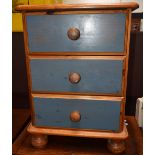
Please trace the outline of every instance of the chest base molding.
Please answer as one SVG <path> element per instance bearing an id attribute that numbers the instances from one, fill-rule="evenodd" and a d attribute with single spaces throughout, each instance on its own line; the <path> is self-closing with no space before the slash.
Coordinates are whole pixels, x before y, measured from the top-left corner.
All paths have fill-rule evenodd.
<path id="1" fill-rule="evenodd" d="M 122 131 L 118 133 L 114 132 L 110 132 L 96 131 L 98 132 L 94 131 L 86 131 L 80 130 L 76 131 L 78 130 L 66 129 L 55 129 L 41 128 L 35 127 L 30 123 L 27 129 L 28 132 L 32 134 L 37 134 L 54 135 L 67 136 L 82 137 L 97 138 L 114 139 L 120 139 L 124 140 L 124 139 L 128 138 L 128 132 L 126 127 L 124 124 L 124 127 Z"/>

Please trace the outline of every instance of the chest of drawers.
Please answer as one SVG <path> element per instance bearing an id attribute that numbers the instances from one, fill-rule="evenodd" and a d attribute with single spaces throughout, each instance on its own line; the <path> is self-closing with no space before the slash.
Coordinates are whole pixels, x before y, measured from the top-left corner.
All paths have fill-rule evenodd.
<path id="1" fill-rule="evenodd" d="M 27 72 L 29 83 L 29 87 L 31 107 L 32 122 L 27 130 L 32 134 L 32 142 L 33 146 L 40 148 L 44 147 L 47 142 L 47 135 L 53 135 L 74 136 L 98 138 L 108 138 L 108 148 L 115 153 L 122 152 L 125 148 L 123 140 L 127 138 L 128 134 L 124 122 L 126 87 L 128 64 L 131 15 L 131 11 L 139 6 L 135 3 L 122 3 L 118 4 L 113 4 L 105 5 L 101 4 L 67 5 L 29 5 L 17 6 L 16 9 L 22 11 L 23 15 L 24 34 Z"/>

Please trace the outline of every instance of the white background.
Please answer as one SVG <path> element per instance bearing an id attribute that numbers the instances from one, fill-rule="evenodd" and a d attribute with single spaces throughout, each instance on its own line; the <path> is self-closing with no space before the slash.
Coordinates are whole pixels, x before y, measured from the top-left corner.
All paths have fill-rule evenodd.
<path id="1" fill-rule="evenodd" d="M 11 0 L 3 0 L 5 1 L 0 0 L 0 154 L 3 155 L 11 155 L 12 149 L 11 151 L 12 143 L 12 18 L 11 20 L 12 16 L 11 14 L 12 12 L 12 5 Z"/>

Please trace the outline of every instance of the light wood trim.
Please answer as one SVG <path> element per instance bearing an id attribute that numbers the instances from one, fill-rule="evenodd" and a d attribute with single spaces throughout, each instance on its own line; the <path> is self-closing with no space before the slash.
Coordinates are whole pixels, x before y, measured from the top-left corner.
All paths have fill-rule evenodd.
<path id="1" fill-rule="evenodd" d="M 59 129 L 57 130 L 62 129 L 66 130 L 70 129 L 68 130 L 80 131 L 78 130 L 83 131 L 91 131 L 100 132 L 104 132 L 113 133 L 111 132 L 117 133 L 122 132 L 123 129 L 121 128 L 118 129 L 120 130 L 108 130 L 94 129 L 85 129 L 77 128 L 73 128 L 65 127 L 67 128 L 63 127 L 49 126 L 36 126 L 34 122 L 32 122 L 32 126 L 36 127 L 37 128 L 52 129 Z M 122 127 L 122 124 L 119 126 Z"/>
<path id="2" fill-rule="evenodd" d="M 131 24 L 131 14 L 132 10 L 130 9 L 128 9 L 128 13 L 126 19 L 126 28 L 127 26 L 126 33 L 126 39 L 125 43 L 126 41 L 126 47 L 125 45 L 126 51 L 126 57 L 124 67 L 125 65 L 125 69 L 123 73 L 124 74 L 123 77 L 124 78 L 123 81 L 122 85 L 123 89 L 122 88 L 123 92 L 123 95 L 124 97 L 122 105 L 122 121 L 124 121 L 125 117 L 125 111 L 126 97 L 127 83 L 128 67 L 129 57 L 130 41 Z"/>
<path id="3" fill-rule="evenodd" d="M 88 4 L 90 3 L 84 4 L 60 4 L 48 5 L 44 4 L 40 5 L 20 5 L 16 6 L 15 10 L 16 9 L 18 11 L 38 11 L 53 10 L 53 11 L 60 10 L 90 10 L 111 9 L 125 9 L 129 8 L 133 10 L 137 9 L 139 7 L 138 3 L 134 2 L 120 2 L 122 3 L 117 3 L 101 4 Z"/>
<path id="4" fill-rule="evenodd" d="M 126 58 L 125 69 L 126 67 L 124 78 L 125 78 L 124 82 L 125 80 L 124 84 L 124 87 L 123 96 L 126 96 L 127 83 L 128 69 L 129 56 L 130 44 L 130 39 L 131 25 L 131 10 L 129 10 L 129 13 L 127 19 L 128 17 L 127 23 L 128 27 L 127 32 L 127 38 L 126 53 Z"/>
<path id="5" fill-rule="evenodd" d="M 129 13 L 127 19 L 128 19 L 127 22 L 128 27 L 127 32 L 127 41 L 126 50 L 127 48 L 126 53 L 126 58 L 125 67 L 126 69 L 124 75 L 124 81 L 123 88 L 124 86 L 123 91 L 124 100 L 123 107 L 123 111 L 122 118 L 124 121 L 125 117 L 125 111 L 126 97 L 127 83 L 128 69 L 129 57 L 130 43 L 130 39 L 131 25 L 131 15 L 132 17 L 131 13 L 132 11 L 133 10 L 129 9 Z"/>
<path id="6" fill-rule="evenodd" d="M 64 92 L 59 92 L 45 91 L 33 91 L 33 89 L 31 93 L 34 94 L 51 94 L 55 95 L 53 94 L 66 95 L 79 95 L 84 96 L 85 95 L 100 96 L 107 96 L 111 97 L 115 96 L 118 97 L 122 97 L 122 90 L 121 92 L 116 94 L 116 93 L 111 94 L 113 93 L 109 94 L 111 93 L 107 94 L 109 93 L 102 93 L 88 92 L 66 92 L 68 91 Z"/>
<path id="7" fill-rule="evenodd" d="M 38 56 L 29 56 L 29 59 L 33 59 L 31 60 L 36 59 L 57 59 L 55 60 L 60 59 L 66 59 L 70 60 L 68 59 L 73 60 L 123 60 L 127 57 L 125 56 L 40 56 L 36 55 Z"/>
<path id="8" fill-rule="evenodd" d="M 122 56 L 126 55 L 126 52 L 125 51 L 121 52 L 113 52 L 115 51 L 109 52 L 94 52 L 96 51 L 92 52 L 85 51 L 77 52 L 72 51 L 74 52 L 58 52 L 52 51 L 54 52 L 29 52 L 29 55 L 33 56 L 37 55 L 35 56 L 56 56 L 65 55 L 63 56 L 67 55 L 65 56 L 69 55 L 68 56 L 72 55 L 76 55 L 79 56 L 77 55 L 86 56 L 84 55 L 88 56 L 86 55 L 94 56 L 96 55 L 101 56 L 105 55 L 106 56 L 117 55 L 115 56 L 119 55 L 117 56 Z"/>
<path id="9" fill-rule="evenodd" d="M 125 27 L 124 41 L 124 51 L 126 56 L 127 51 L 127 47 L 128 41 L 127 43 L 128 35 L 128 19 L 129 11 L 127 10 L 126 14 Z"/>
<path id="10" fill-rule="evenodd" d="M 26 27 L 27 23 L 26 25 L 26 17 L 24 13 L 22 15 L 23 22 L 23 26 L 24 40 L 25 55 L 26 59 L 26 69 L 27 73 L 28 85 L 29 96 L 29 100 L 30 104 L 29 103 L 31 110 L 30 109 L 31 114 L 31 118 L 33 122 L 34 121 L 34 117 L 32 117 L 33 115 L 33 108 L 31 94 L 32 89 L 30 88 L 32 88 L 32 84 L 30 70 L 30 63 L 28 55 L 29 51 L 27 44 L 28 45 L 27 33 L 26 29 L 27 31 Z"/>
<path id="11" fill-rule="evenodd" d="M 108 13 L 106 14 L 111 13 L 126 13 L 129 11 L 127 10 L 82 10 L 78 11 L 74 10 L 70 11 L 66 11 L 62 10 L 62 11 L 60 10 L 55 11 L 53 12 L 54 11 L 49 11 L 35 12 L 25 12 L 26 15 L 53 15 L 58 14 L 62 15 L 69 14 L 69 15 L 76 14 L 103 14 L 104 12 L 104 14 Z"/>
<path id="12" fill-rule="evenodd" d="M 78 129 L 80 130 L 64 129 L 50 129 L 34 127 L 31 123 L 27 129 L 28 132 L 32 134 L 42 134 L 53 135 L 70 136 L 83 137 L 96 138 L 100 138 L 117 139 L 126 139 L 128 137 L 128 133 L 125 124 L 122 131 L 122 132 L 117 133 L 115 132 L 111 132 L 95 131 L 85 131 Z"/>
<path id="13" fill-rule="evenodd" d="M 62 99 L 60 98 L 67 99 L 78 99 L 93 100 L 102 100 L 117 101 L 122 101 L 123 99 L 123 97 L 118 97 L 104 96 L 89 96 L 83 95 L 85 96 L 77 95 L 69 95 L 55 94 L 32 94 L 32 97 L 45 98 L 58 98 Z"/>

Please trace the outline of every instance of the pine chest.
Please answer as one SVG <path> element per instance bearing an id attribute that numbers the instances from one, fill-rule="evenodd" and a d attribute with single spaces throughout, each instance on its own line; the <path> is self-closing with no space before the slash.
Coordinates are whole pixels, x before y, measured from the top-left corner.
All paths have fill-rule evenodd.
<path id="1" fill-rule="evenodd" d="M 111 4 L 107 5 L 101 4 L 55 5 L 23 5 L 15 7 L 17 10 L 22 11 L 23 15 L 24 34 L 27 71 L 31 106 L 32 122 L 27 130 L 32 134 L 32 142 L 33 146 L 40 148 L 44 147 L 47 142 L 47 135 L 54 135 L 73 136 L 97 138 L 108 138 L 108 148 L 115 153 L 124 151 L 125 148 L 123 140 L 127 138 L 128 134 L 124 122 L 127 77 L 128 65 L 129 49 L 131 18 L 131 11 L 139 6 L 135 3 L 121 3 L 119 4 Z"/>

